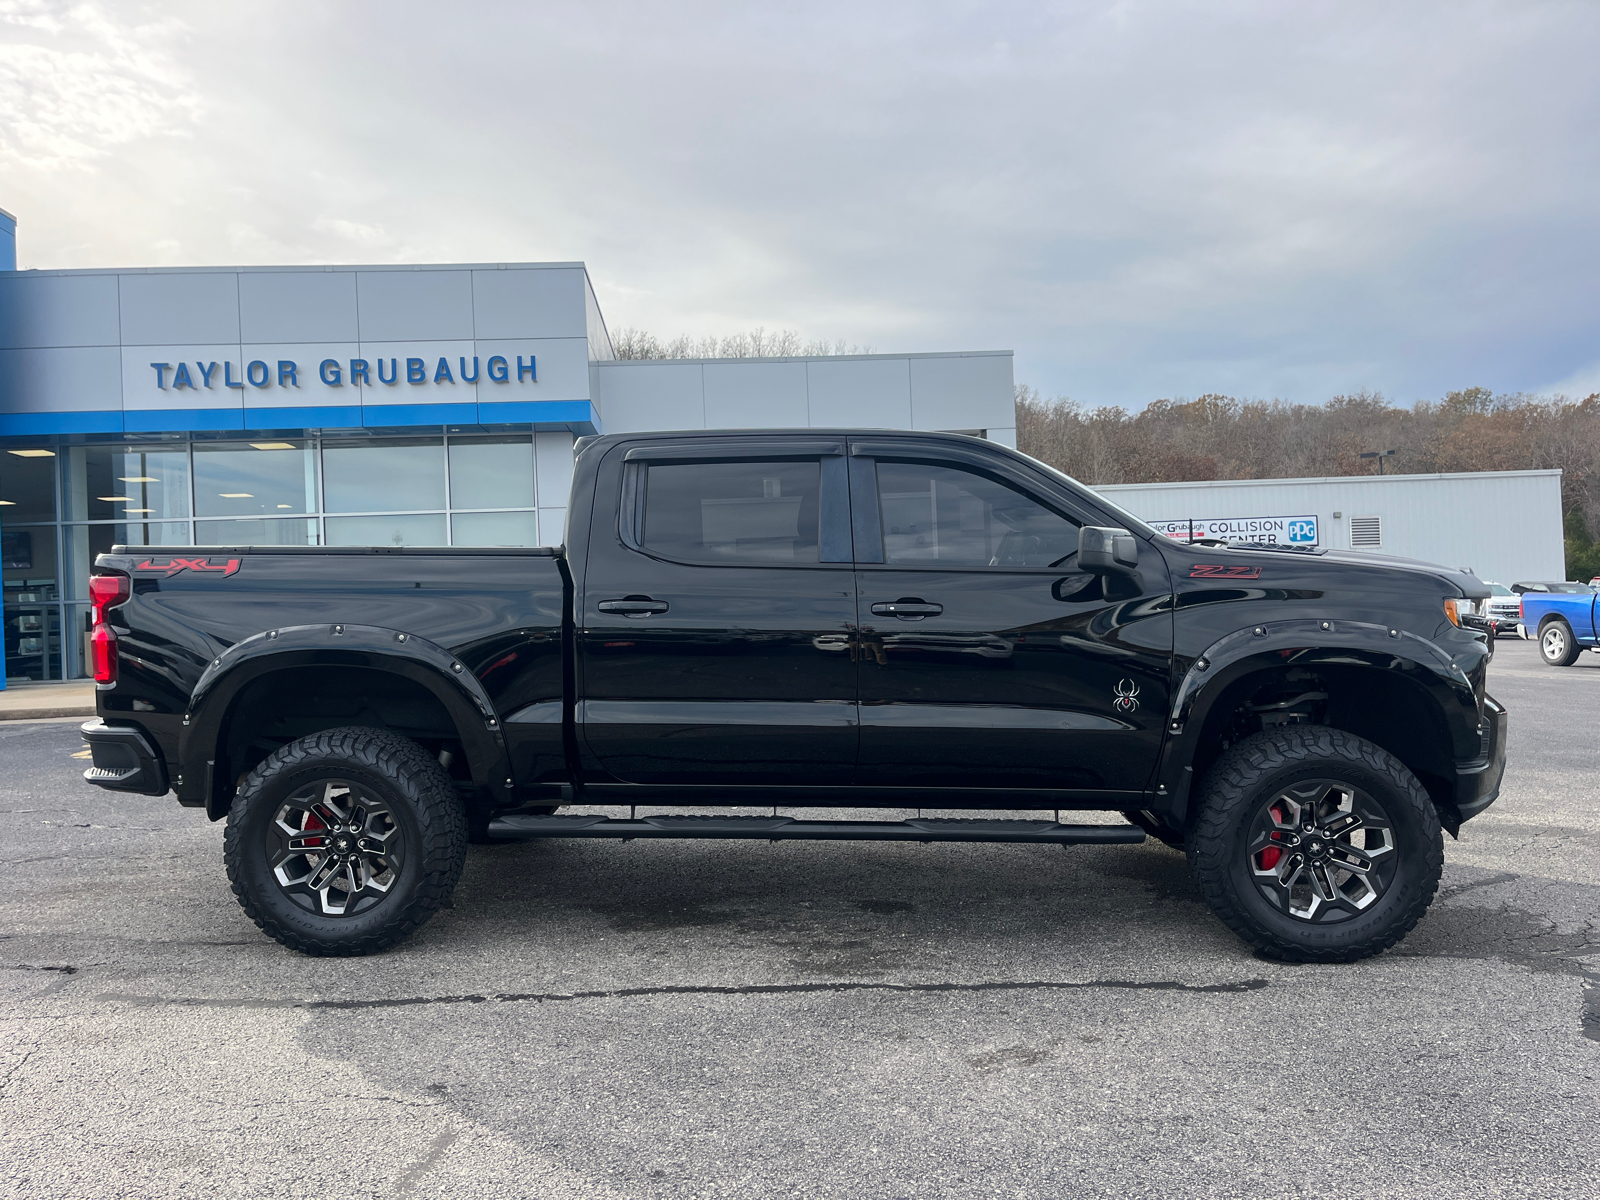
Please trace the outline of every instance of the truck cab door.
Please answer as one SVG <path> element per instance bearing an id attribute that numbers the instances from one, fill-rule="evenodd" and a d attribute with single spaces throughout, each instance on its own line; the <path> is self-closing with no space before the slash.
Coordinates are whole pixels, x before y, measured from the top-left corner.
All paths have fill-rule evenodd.
<path id="1" fill-rule="evenodd" d="M 1061 789 L 1091 793 L 1141 793 L 1151 776 L 1163 738 L 1169 696 L 1173 643 L 1169 577 L 1162 557 L 1146 546 L 1134 575 L 1101 576 L 1075 570 L 1079 529 L 1103 520 L 1034 485 L 992 455 L 952 455 L 927 446 L 861 443 L 852 445 L 851 473 L 861 630 L 861 752 L 856 781 L 865 786 Z"/>
<path id="2" fill-rule="evenodd" d="M 593 759 L 615 779 L 636 785 L 848 785 L 854 770 L 858 745 L 856 665 L 850 650 L 857 620 L 843 442 L 719 438 L 699 443 L 665 438 L 615 446 L 602 462 L 578 612 L 578 730 Z"/>

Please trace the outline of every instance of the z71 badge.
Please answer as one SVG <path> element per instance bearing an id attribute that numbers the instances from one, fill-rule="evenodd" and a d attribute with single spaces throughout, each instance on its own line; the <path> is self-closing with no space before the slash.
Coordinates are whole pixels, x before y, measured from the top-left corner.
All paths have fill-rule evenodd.
<path id="1" fill-rule="evenodd" d="M 1252 566 L 1217 564 L 1193 564 L 1190 574 L 1190 578 L 1259 579 L 1262 572 L 1260 566 Z"/>
<path id="2" fill-rule="evenodd" d="M 205 573 L 220 573 L 224 578 L 238 572 L 242 560 L 232 558 L 220 563 L 212 563 L 209 558 L 188 559 L 175 557 L 163 562 L 147 559 L 132 568 L 138 572 L 160 573 L 169 577 L 186 570 Z"/>

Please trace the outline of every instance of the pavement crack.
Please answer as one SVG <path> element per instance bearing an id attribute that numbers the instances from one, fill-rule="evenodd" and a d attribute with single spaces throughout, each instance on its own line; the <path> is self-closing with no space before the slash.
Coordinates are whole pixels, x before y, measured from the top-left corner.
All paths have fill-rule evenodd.
<path id="1" fill-rule="evenodd" d="M 1513 881 L 1522 877 L 1518 874 L 1510 872 L 1500 872 L 1486 878 L 1441 889 L 1438 895 L 1439 900 L 1448 899 L 1469 891 Z"/>
<path id="2" fill-rule="evenodd" d="M 1195 984 L 1169 980 L 1001 981 L 906 983 L 859 981 L 826 981 L 779 984 L 723 985 L 667 985 L 603 990 L 449 995 L 416 997 L 331 1000 L 186 997 L 166 997 L 106 992 L 96 998 L 148 1006 L 260 1009 L 352 1010 L 433 1005 L 551 1003 L 672 996 L 752 996 L 858 992 L 921 993 L 973 993 L 1019 991 L 1119 990 L 1203 994 L 1233 994 L 1257 991 L 1269 987 L 1269 980 L 1258 978 L 1211 984 Z"/>
<path id="3" fill-rule="evenodd" d="M 66 964 L 54 965 L 21 964 L 0 964 L 0 969 L 7 970 L 24 970 L 58 972 L 68 975 L 76 974 L 79 968 L 75 966 Z"/>

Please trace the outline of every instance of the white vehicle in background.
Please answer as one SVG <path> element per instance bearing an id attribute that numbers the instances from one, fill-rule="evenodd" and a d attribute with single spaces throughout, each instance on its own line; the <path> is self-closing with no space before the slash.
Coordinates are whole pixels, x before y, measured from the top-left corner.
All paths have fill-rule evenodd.
<path id="1" fill-rule="evenodd" d="M 1521 597 L 1510 588 L 1498 582 L 1486 582 L 1492 594 L 1483 604 L 1483 615 L 1495 636 L 1518 633 L 1521 620 Z"/>

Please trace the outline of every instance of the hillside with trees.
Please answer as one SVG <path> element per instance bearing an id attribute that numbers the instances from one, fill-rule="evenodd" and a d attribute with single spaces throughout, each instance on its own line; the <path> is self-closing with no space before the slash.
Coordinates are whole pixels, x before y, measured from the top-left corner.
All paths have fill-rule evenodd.
<path id="1" fill-rule="evenodd" d="M 1115 406 L 1091 408 L 1067 399 L 1047 400 L 1026 385 L 1016 388 L 1017 447 L 1090 485 L 1211 480 L 1345 476 L 1377 473 L 1377 460 L 1360 458 L 1364 452 L 1397 451 L 1383 460 L 1386 475 L 1560 468 L 1566 523 L 1568 578 L 1587 580 L 1600 570 L 1600 393 L 1579 401 L 1470 388 L 1407 408 L 1392 406 L 1381 394 L 1365 391 L 1313 405 L 1250 401 L 1210 393 L 1193 400 L 1158 399 L 1136 414 Z"/>
<path id="2" fill-rule="evenodd" d="M 1089 407 L 1064 397 L 1050 400 L 1028 385 L 1016 386 L 1017 447 L 1089 485 L 1377 474 L 1377 461 L 1363 453 L 1396 451 L 1383 459 L 1385 474 L 1443 473 L 1560 468 L 1569 578 L 1586 580 L 1600 573 L 1600 393 L 1579 401 L 1526 394 L 1496 394 L 1474 387 L 1409 407 L 1392 406 L 1381 393 L 1365 391 L 1335 397 L 1321 405 L 1244 401 L 1221 395 L 1155 400 L 1136 414 L 1117 406 Z M 644 329 L 622 328 L 610 335 L 618 359 L 751 358 L 869 354 L 872 347 L 804 339 L 794 330 L 757 329 L 728 336 L 660 338 Z"/>

